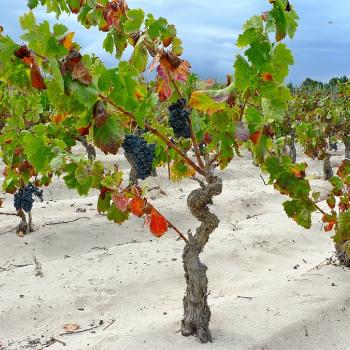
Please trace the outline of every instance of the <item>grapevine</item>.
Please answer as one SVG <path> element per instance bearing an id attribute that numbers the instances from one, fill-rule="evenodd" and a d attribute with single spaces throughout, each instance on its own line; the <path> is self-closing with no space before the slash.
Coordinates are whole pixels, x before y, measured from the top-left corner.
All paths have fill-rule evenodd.
<path id="1" fill-rule="evenodd" d="M 74 189 L 83 196 L 94 190 L 98 191 L 97 211 L 119 225 L 134 216 L 143 217 L 152 234 L 159 238 L 171 228 L 184 242 L 183 259 L 186 287 L 181 333 L 185 336 L 197 335 L 202 343 L 212 341 L 210 326 L 211 313 L 208 302 L 207 268 L 199 258 L 219 222 L 218 217 L 209 210 L 208 204 L 223 191 L 221 173 L 244 147 L 250 150 L 257 165 L 270 175 L 269 183 L 289 199 L 282 203 L 287 215 L 305 228 L 311 228 L 313 212 L 320 212 L 329 232 L 334 227 L 336 248 L 347 256 L 350 224 L 348 183 L 349 165 L 345 162 L 330 180 L 333 187 L 328 199 L 330 213 L 320 208 L 306 175 L 307 164 L 293 162 L 290 157 L 283 155 L 276 131 L 289 109 L 288 133 L 293 129 L 299 143 L 311 128 L 307 118 L 320 114 L 322 122 L 337 101 L 315 97 L 314 106 L 298 106 L 299 100 L 284 83 L 294 59 L 283 39 L 293 38 L 298 25 L 298 16 L 289 0 L 269 0 L 269 10 L 248 20 L 237 40 L 238 53 L 234 63 L 234 73 L 229 75 L 227 85 L 219 87 L 213 83 L 200 81 L 190 70 L 191 64 L 182 57 L 183 47 L 175 27 L 163 18 L 156 18 L 140 9 L 130 9 L 125 0 L 82 1 L 58 0 L 29 1 L 29 7 L 33 9 L 40 4 L 59 18 L 64 13 L 77 15 L 77 20 L 87 28 L 96 27 L 106 35 L 102 47 L 116 58 L 116 65 L 110 68 L 94 55 L 82 54 L 82 49 L 74 40 L 74 34 L 61 24 L 38 23 L 32 10 L 20 17 L 25 44 L 19 44 L 0 32 L 0 61 L 2 90 L 8 106 L 0 116 L 1 129 L 0 142 L 2 159 L 5 164 L 3 190 L 15 196 L 16 214 L 25 219 L 24 211 L 31 211 L 33 195 L 42 194 L 29 185 L 34 181 L 37 187 L 48 185 L 59 175 L 69 189 Z M 147 199 L 147 192 L 132 183 L 125 184 L 123 172 L 116 161 L 111 167 L 104 164 L 92 150 L 87 157 L 72 151 L 79 141 L 87 148 L 92 145 L 105 154 L 115 156 L 124 148 L 124 154 L 136 171 L 135 178 L 143 180 L 150 176 L 154 168 L 168 166 L 171 179 L 178 181 L 188 177 L 197 180 L 201 186 L 189 194 L 187 204 L 191 213 L 200 223 L 193 235 L 190 230 L 187 236 L 171 222 Z M 154 81 L 147 82 L 144 76 L 145 71 L 156 73 Z M 320 137 L 316 156 L 323 154 L 325 143 Z M 303 111 L 303 121 L 296 122 L 296 110 Z M 305 141 L 305 150 L 308 154 L 313 148 Z M 130 58 L 123 59 L 126 48 L 131 52 Z M 143 130 L 142 136 L 134 134 L 137 129 Z M 335 113 L 330 116 L 336 119 L 343 113 Z M 327 137 L 339 138 L 327 132 Z M 338 109 L 346 110 L 345 104 Z M 340 211 L 333 210 L 337 204 Z"/>

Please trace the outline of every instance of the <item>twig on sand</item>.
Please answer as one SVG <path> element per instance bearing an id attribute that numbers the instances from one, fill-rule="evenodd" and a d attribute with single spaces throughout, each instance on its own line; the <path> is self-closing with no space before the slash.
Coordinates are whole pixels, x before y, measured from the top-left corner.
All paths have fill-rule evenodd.
<path id="1" fill-rule="evenodd" d="M 74 331 L 62 333 L 61 332 L 60 336 L 69 335 L 71 335 L 81 333 L 88 332 L 88 331 L 96 329 L 101 327 L 103 325 L 101 324 L 102 325 L 97 325 L 86 329 Z"/>
<path id="2" fill-rule="evenodd" d="M 256 297 L 242 296 L 237 296 L 237 298 L 245 299 L 252 300 Z"/>
<path id="3" fill-rule="evenodd" d="M 66 343 L 60 340 L 53 337 L 51 337 L 50 340 L 48 340 L 44 346 L 39 349 L 40 350 L 47 348 L 55 344 L 55 343 L 59 343 L 63 345 L 64 346 L 66 346 Z"/>
<path id="4" fill-rule="evenodd" d="M 334 254 L 329 258 L 327 258 L 317 265 L 307 271 L 307 273 L 308 273 L 314 270 L 317 270 L 324 266 L 335 264 L 333 258 L 334 258 Z"/>
<path id="5" fill-rule="evenodd" d="M 116 320 L 114 319 L 112 320 L 111 321 L 107 326 L 103 328 L 103 331 L 107 330 L 110 326 L 116 322 Z"/>
<path id="6" fill-rule="evenodd" d="M 15 269 L 24 267 L 28 266 L 32 266 L 34 264 L 18 264 L 20 265 L 15 264 L 11 264 L 6 267 L 0 267 L 0 272 L 9 271 Z"/>
<path id="7" fill-rule="evenodd" d="M 266 183 L 266 182 L 262 175 L 260 173 L 260 178 L 261 178 L 265 186 L 268 186 L 270 184 Z"/>
<path id="8" fill-rule="evenodd" d="M 18 213 L 12 213 L 0 212 L 0 215 L 9 216 L 19 216 Z"/>
<path id="9" fill-rule="evenodd" d="M 0 235 L 1 235 L 12 232 L 14 230 L 18 227 L 16 226 L 0 233 Z"/>
<path id="10" fill-rule="evenodd" d="M 74 222 L 82 219 L 86 219 L 90 220 L 92 218 L 88 217 L 80 217 L 78 218 L 77 218 L 73 220 L 67 221 L 51 222 L 45 223 L 45 225 L 54 225 L 65 224 Z"/>

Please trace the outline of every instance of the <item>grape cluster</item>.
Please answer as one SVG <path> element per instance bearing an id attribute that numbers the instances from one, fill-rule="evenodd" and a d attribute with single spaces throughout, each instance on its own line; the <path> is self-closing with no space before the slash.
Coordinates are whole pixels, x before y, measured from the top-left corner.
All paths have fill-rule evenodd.
<path id="1" fill-rule="evenodd" d="M 152 175 L 153 168 L 152 164 L 154 158 L 155 144 L 149 144 L 143 139 L 137 135 L 126 135 L 125 139 L 123 143 L 123 147 L 125 152 L 133 162 L 136 169 L 137 174 L 137 178 L 143 180 Z"/>
<path id="2" fill-rule="evenodd" d="M 37 187 L 30 183 L 28 185 L 23 188 L 20 189 L 15 193 L 14 198 L 14 206 L 16 209 L 18 211 L 22 209 L 26 212 L 29 213 L 32 209 L 34 200 L 33 195 L 37 197 L 42 201 L 43 199 L 42 194 L 43 196 L 43 191 L 38 189 Z"/>
<path id="3" fill-rule="evenodd" d="M 191 133 L 189 121 L 189 112 L 185 109 L 186 103 L 186 99 L 179 99 L 177 102 L 169 106 L 169 110 L 170 114 L 169 123 L 172 128 L 174 132 L 175 137 L 180 138 L 180 137 L 187 138 L 191 138 Z"/>
<path id="4" fill-rule="evenodd" d="M 337 151 L 338 150 L 337 143 L 338 142 L 333 142 L 335 143 L 330 143 L 329 147 L 331 151 L 332 150 Z"/>

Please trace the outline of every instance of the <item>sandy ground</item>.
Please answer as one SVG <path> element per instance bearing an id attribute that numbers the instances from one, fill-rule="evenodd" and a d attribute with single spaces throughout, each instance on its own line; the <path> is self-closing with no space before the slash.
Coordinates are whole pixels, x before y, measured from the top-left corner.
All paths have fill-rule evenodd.
<path id="1" fill-rule="evenodd" d="M 214 340 L 213 344 L 201 345 L 194 337 L 184 338 L 178 332 L 182 315 L 182 299 L 185 286 L 181 258 L 183 244 L 171 230 L 161 239 L 155 239 L 143 225 L 143 219 L 133 218 L 121 226 L 110 223 L 95 211 L 96 193 L 80 199 L 75 192 L 66 189 L 59 179 L 45 191 L 45 202 L 35 204 L 34 218 L 37 231 L 23 238 L 17 237 L 13 229 L 17 223 L 16 218 L 0 216 L 0 288 L 0 349 L 42 349 L 46 341 L 53 337 L 66 343 L 66 347 L 57 342 L 47 348 L 51 350 L 179 349 L 183 350 L 202 349 L 268 350 L 295 349 L 311 350 L 350 349 L 350 271 L 331 265 L 314 268 L 334 253 L 330 235 L 321 231 L 321 217 L 315 214 L 312 230 L 301 229 L 285 215 L 281 204 L 286 198 L 275 192 L 272 187 L 264 185 L 259 172 L 247 155 L 236 160 L 223 173 L 224 193 L 215 199 L 212 209 L 221 219 L 221 225 L 212 236 L 202 257 L 208 268 L 210 296 L 209 301 L 212 312 L 211 328 Z M 178 184 L 168 183 L 165 170 L 159 178 L 150 179 L 150 186 L 160 186 L 167 194 L 163 195 L 157 190 L 152 190 L 150 194 L 156 207 L 184 232 L 195 229 L 197 224 L 186 209 L 186 197 L 197 185 L 191 179 Z M 96 326 L 93 330 L 71 335 L 62 335 L 64 324 L 78 324 L 82 330 Z M 312 161 L 308 174 L 320 174 L 323 166 L 319 161 Z M 43 278 L 34 275 L 33 254 L 42 265 Z M 313 180 L 315 190 L 324 192 L 328 185 L 322 180 Z M 12 211 L 12 197 L 6 196 L 4 211 Z M 340 163 L 342 154 L 332 158 L 334 166 Z M 112 162 L 114 157 L 105 157 L 105 162 Z M 80 219 L 70 223 L 59 222 Z"/>

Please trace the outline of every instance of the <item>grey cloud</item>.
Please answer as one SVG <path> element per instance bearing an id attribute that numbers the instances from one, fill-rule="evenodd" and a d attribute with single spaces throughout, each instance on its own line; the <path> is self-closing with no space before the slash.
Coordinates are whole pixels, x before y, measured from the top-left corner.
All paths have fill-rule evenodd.
<path id="1" fill-rule="evenodd" d="M 181 1 L 177 0 L 129 0 L 130 7 L 141 7 L 147 12 L 151 12 L 156 16 L 166 17 L 170 23 L 174 23 L 178 29 L 179 36 L 183 39 L 185 51 L 184 55 L 191 63 L 194 71 L 202 78 L 212 77 L 223 80 L 227 73 L 232 73 L 233 60 L 237 50 L 235 43 L 242 26 L 246 19 L 269 8 L 268 0 L 218 0 L 214 1 L 196 0 Z M 298 83 L 308 76 L 317 79 L 326 80 L 335 75 L 348 74 L 348 58 L 350 54 L 350 2 L 343 0 L 321 1 L 323 0 L 292 0 L 300 16 L 300 25 L 294 41 L 287 41 L 295 56 L 295 64 L 288 79 Z M 114 63 L 113 57 L 104 52 L 101 46 L 105 34 L 95 30 L 87 31 L 75 21 L 74 17 L 65 16 L 62 20 L 70 29 L 76 32 L 76 39 L 82 46 L 85 52 L 94 52 L 110 65 Z M 21 31 L 18 22 L 18 16 L 26 10 L 26 0 L 1 0 L 4 4 L 0 17 L 0 22 L 5 28 L 6 32 L 18 39 Z M 43 10 L 35 11 L 40 19 L 45 19 L 49 16 Z M 50 15 L 50 22 L 55 21 L 54 17 Z"/>

